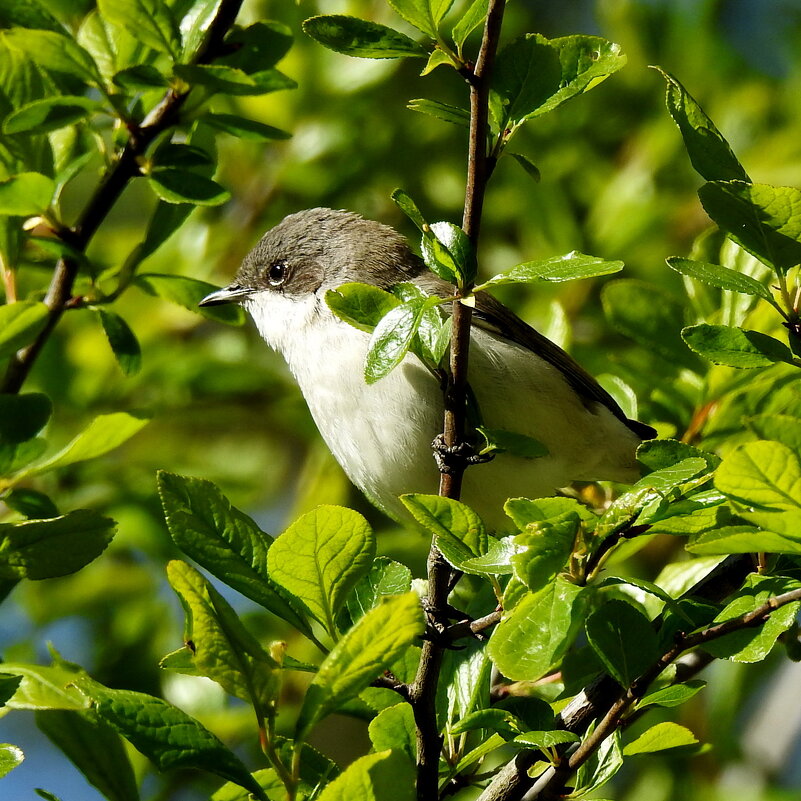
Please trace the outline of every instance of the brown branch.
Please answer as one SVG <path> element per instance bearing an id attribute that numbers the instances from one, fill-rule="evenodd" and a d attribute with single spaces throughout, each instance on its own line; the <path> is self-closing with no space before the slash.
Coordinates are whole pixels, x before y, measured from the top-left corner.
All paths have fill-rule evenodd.
<path id="1" fill-rule="evenodd" d="M 479 797 L 479 801 L 516 801 L 549 798 L 545 793 L 557 792 L 557 786 L 562 787 L 567 776 L 560 776 L 561 784 L 555 779 L 556 769 L 550 768 L 533 783 L 526 771 L 540 758 L 538 751 L 522 751 L 503 767 Z M 604 718 L 621 697 L 621 686 L 609 676 L 604 675 L 598 678 L 580 692 L 557 717 L 556 726 L 583 736 L 592 721 Z M 748 555 L 735 555 L 727 558 L 683 596 L 696 598 L 714 603 L 719 602 L 738 590 L 753 566 Z M 695 647 L 691 642 L 684 650 Z"/>
<path id="2" fill-rule="evenodd" d="M 472 636 L 481 639 L 487 639 L 483 635 L 484 631 L 498 623 L 502 615 L 502 610 L 498 609 L 480 618 L 473 620 L 464 620 L 450 626 L 445 630 L 444 635 L 448 641 L 452 642 L 465 637 Z"/>
<path id="3" fill-rule="evenodd" d="M 482 208 L 489 174 L 487 144 L 488 103 L 491 71 L 501 32 L 505 0 L 490 0 L 479 55 L 470 80 L 470 126 L 464 215 L 462 227 L 476 250 L 478 243 Z M 417 734 L 417 801 L 433 801 L 438 797 L 439 761 L 442 744 L 436 720 L 436 695 L 444 648 L 443 638 L 435 633 L 424 642 L 417 675 L 408 692 L 413 707 Z M 448 448 L 463 443 L 466 426 L 468 354 L 472 309 L 457 301 L 453 305 L 450 370 L 444 396 L 445 409 L 443 427 L 444 443 Z M 432 541 L 428 562 L 428 606 L 432 619 L 438 623 L 446 616 L 451 570 Z M 441 473 L 439 495 L 459 500 L 464 468 L 463 463 L 450 472 Z M 462 289 L 468 291 L 473 287 L 467 286 Z"/>
<path id="4" fill-rule="evenodd" d="M 130 137 L 113 166 L 107 172 L 72 229 L 68 231 L 69 245 L 84 253 L 93 236 L 119 198 L 129 181 L 140 174 L 138 159 L 157 136 L 175 123 L 179 111 L 191 90 L 180 92 L 170 89 L 139 126 L 129 126 Z M 19 392 L 41 351 L 69 304 L 80 265 L 76 259 L 62 257 L 56 264 L 44 302 L 48 309 L 48 317 L 44 328 L 30 345 L 18 351 L 10 361 L 0 391 L 7 393 Z M 239 12 L 243 0 L 222 0 L 217 15 L 211 24 L 205 43 L 196 56 L 193 63 L 206 63 L 215 57 L 226 34 Z"/>

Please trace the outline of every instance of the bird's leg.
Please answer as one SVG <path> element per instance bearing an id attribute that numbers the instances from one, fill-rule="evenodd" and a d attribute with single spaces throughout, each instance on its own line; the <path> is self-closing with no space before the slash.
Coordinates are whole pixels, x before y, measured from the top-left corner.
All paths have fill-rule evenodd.
<path id="1" fill-rule="evenodd" d="M 494 457 L 494 453 L 480 453 L 472 443 L 464 441 L 452 446 L 446 445 L 442 434 L 437 434 L 432 443 L 432 447 L 434 458 L 440 473 L 449 474 L 472 465 L 490 462 Z"/>

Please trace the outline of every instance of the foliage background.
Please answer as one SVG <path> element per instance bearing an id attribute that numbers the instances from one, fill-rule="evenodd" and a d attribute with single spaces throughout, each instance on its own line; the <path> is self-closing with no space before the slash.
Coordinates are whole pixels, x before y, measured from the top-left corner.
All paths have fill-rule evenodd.
<path id="1" fill-rule="evenodd" d="M 153 412 L 153 422 L 123 448 L 106 457 L 48 475 L 40 485 L 68 508 L 91 505 L 120 521 L 119 533 L 103 557 L 72 577 L 21 584 L 5 607 L 0 646 L 6 660 L 47 662 L 47 641 L 106 685 L 166 694 L 228 740 L 250 749 L 247 710 L 237 717 L 214 684 L 160 673 L 158 658 L 180 644 L 182 615 L 163 578 L 165 561 L 177 555 L 166 532 L 155 491 L 156 468 L 209 478 L 274 534 L 299 512 L 325 501 L 358 507 L 380 529 L 379 550 L 422 569 L 427 543 L 420 535 L 399 530 L 358 498 L 322 446 L 300 396 L 282 364 L 251 328 L 226 328 L 131 289 L 114 308 L 128 321 L 143 345 L 143 368 L 135 377 L 123 377 L 92 314 L 83 311 L 66 315 L 25 388 L 50 393 L 57 411 L 47 438 L 64 443 L 95 414 L 122 409 Z M 597 33 L 621 44 L 630 63 L 599 89 L 520 131 L 513 147 L 536 163 L 543 178 L 537 185 L 510 159 L 503 159 L 491 183 L 486 205 L 481 265 L 487 276 L 519 262 L 577 250 L 627 262 L 624 277 L 645 280 L 682 299 L 682 279 L 663 263 L 666 255 L 688 255 L 694 240 L 709 224 L 694 192 L 702 181 L 691 169 L 677 130 L 664 109 L 664 81 L 646 65 L 656 63 L 677 76 L 716 122 L 755 181 L 801 186 L 801 7 L 791 0 L 603 0 L 570 5 L 520 0 L 509 5 L 504 36 L 535 29 L 550 37 L 576 32 Z M 455 72 L 441 69 L 420 80 L 418 61 L 365 61 L 327 52 L 300 33 L 300 22 L 317 13 L 350 13 L 405 29 L 383 2 L 246 3 L 244 22 L 268 17 L 288 24 L 298 38 L 280 67 L 300 84 L 297 90 L 235 101 L 242 114 L 293 132 L 293 139 L 266 145 L 221 137 L 218 179 L 234 196 L 222 208 L 202 209 L 144 265 L 150 272 L 173 272 L 224 284 L 261 232 L 291 211 L 318 205 L 352 209 L 414 234 L 388 196 L 397 185 L 409 191 L 431 219 L 458 219 L 461 214 L 465 149 L 463 131 L 405 109 L 406 100 L 425 95 L 458 105 L 464 93 Z M 634 782 L 626 769 L 616 778 L 615 799 L 724 798 L 735 788 L 739 798 L 794 798 L 801 783 L 800 719 L 793 719 L 801 671 L 777 657 L 759 666 L 717 663 L 708 689 L 680 711 L 682 721 L 714 748 L 700 758 L 655 757 Z M 693 409 L 665 411 L 653 387 L 673 368 L 615 331 L 604 318 L 598 281 L 572 283 L 545 290 L 516 287 L 501 296 L 523 316 L 571 350 L 593 373 L 622 375 L 638 390 L 641 418 L 658 423 L 661 435 L 682 435 Z M 0 721 L 0 740 L 19 743 L 28 759 L 3 782 L 9 798 L 32 798 L 32 787 L 47 787 L 65 799 L 98 797 L 60 755 L 52 754 L 23 713 Z M 135 181 L 92 244 L 90 255 L 102 267 L 118 263 L 140 238 L 155 199 Z M 336 716 L 316 733 L 316 744 L 344 765 L 365 747 L 364 724 Z M 673 543 L 657 540 L 631 558 L 627 570 L 652 579 Z M 63 20 L 81 17 L 91 3 L 51 0 L 44 3 Z M 267 638 L 288 636 L 253 608 L 250 623 Z M 79 180 L 69 187 L 64 209 L 78 209 L 90 187 Z M 44 266 L 31 263 L 20 272 L 21 281 L 41 282 Z M 288 682 L 286 705 L 299 689 Z"/>

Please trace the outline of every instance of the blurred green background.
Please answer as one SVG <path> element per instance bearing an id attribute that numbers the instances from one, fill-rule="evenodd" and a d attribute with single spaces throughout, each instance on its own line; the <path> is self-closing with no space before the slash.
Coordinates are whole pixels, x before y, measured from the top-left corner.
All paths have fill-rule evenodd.
<path id="1" fill-rule="evenodd" d="M 167 535 L 154 485 L 157 468 L 209 478 L 271 533 L 278 533 L 294 515 L 321 502 L 348 504 L 364 512 L 380 531 L 379 550 L 410 563 L 421 576 L 427 542 L 381 517 L 353 490 L 321 444 L 301 397 L 279 358 L 263 344 L 252 327 L 226 328 L 131 288 L 114 307 L 135 330 L 143 349 L 143 370 L 130 379 L 122 376 L 94 315 L 83 310 L 66 314 L 25 388 L 51 394 L 56 411 L 47 439 L 63 445 L 97 413 L 144 410 L 154 417 L 144 431 L 111 456 L 52 474 L 35 485 L 69 508 L 92 506 L 119 520 L 119 533 L 104 556 L 71 578 L 20 584 L 4 608 L 0 645 L 5 660 L 47 662 L 47 642 L 107 685 L 165 694 L 230 742 L 240 743 L 251 765 L 259 765 L 249 716 L 204 680 L 162 675 L 158 658 L 181 644 L 182 614 L 164 579 L 164 564 L 178 554 Z M 510 157 L 500 161 L 487 196 L 480 259 L 484 274 L 575 249 L 627 263 L 625 277 L 643 279 L 682 299 L 681 278 L 663 263 L 668 255 L 686 255 L 709 223 L 694 192 L 702 182 L 689 165 L 678 131 L 664 108 L 664 82 L 651 63 L 675 74 L 716 122 L 755 181 L 801 186 L 801 4 L 796 0 L 605 0 L 569 3 L 516 0 L 508 8 L 503 39 L 534 30 L 550 37 L 580 32 L 599 34 L 622 44 L 629 65 L 597 89 L 521 130 L 511 146 L 539 166 L 543 179 L 537 184 Z M 409 99 L 425 96 L 464 106 L 465 86 L 453 71 L 441 68 L 420 79 L 421 62 L 355 60 L 323 50 L 301 33 L 301 20 L 318 13 L 351 13 L 411 32 L 383 1 L 246 2 L 242 22 L 271 18 L 286 23 L 298 38 L 280 68 L 299 83 L 297 91 L 215 102 L 214 110 L 236 112 L 292 132 L 292 140 L 266 145 L 219 136 L 220 181 L 234 196 L 224 207 L 194 211 L 187 224 L 143 265 L 145 271 L 183 274 L 223 285 L 261 233 L 291 211 L 314 206 L 348 208 L 415 234 L 388 196 L 398 186 L 412 194 L 428 218 L 460 222 L 466 147 L 464 130 L 405 109 Z M 721 663 L 710 670 L 710 687 L 680 711 L 681 721 L 714 747 L 694 760 L 662 756 L 632 759 L 604 796 L 634 801 L 797 798 L 801 783 L 801 718 L 793 719 L 801 686 L 801 669 L 770 659 L 759 667 Z M 690 408 L 667 420 L 649 391 L 651 374 L 663 369 L 659 359 L 613 331 L 604 318 L 598 281 L 503 291 L 502 299 L 578 357 L 594 373 L 624 376 L 638 391 L 641 417 L 671 434 L 689 423 Z M 32 787 L 45 787 L 66 800 L 99 797 L 35 731 L 28 714 L 16 713 L 0 721 L 0 740 L 20 744 L 28 759 L 2 783 L 1 798 L 33 798 Z M 89 254 L 100 267 L 117 265 L 140 240 L 155 199 L 135 181 L 93 242 Z M 367 747 L 363 722 L 333 718 L 316 735 L 317 745 L 343 764 Z M 156 798 L 195 799 L 205 792 L 176 775 L 147 783 Z M 81 209 L 97 178 L 91 170 L 67 189 L 65 219 Z M 266 640 L 290 635 L 241 599 L 231 598 Z M 68 25 L 93 5 L 75 0 L 43 1 Z M 652 579 L 662 559 L 658 545 L 638 554 L 634 569 Z M 26 263 L 19 274 L 22 287 L 43 284 L 49 264 Z M 284 704 L 297 701 L 300 678 L 289 680 Z M 290 640 L 290 653 L 302 660 L 306 643 Z"/>

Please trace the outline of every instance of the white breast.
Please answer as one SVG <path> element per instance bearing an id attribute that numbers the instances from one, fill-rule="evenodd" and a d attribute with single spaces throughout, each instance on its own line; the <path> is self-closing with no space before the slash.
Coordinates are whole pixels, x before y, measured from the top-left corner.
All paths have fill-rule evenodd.
<path id="1" fill-rule="evenodd" d="M 328 447 L 355 485 L 393 517 L 403 517 L 403 507 L 396 498 L 406 492 L 437 492 L 438 474 L 431 453 L 431 440 L 442 428 L 442 397 L 437 381 L 414 356 L 407 356 L 398 368 L 372 386 L 365 383 L 363 373 L 369 335 L 338 320 L 313 295 L 302 301 L 290 301 L 267 291 L 254 297 L 247 305 L 264 339 L 284 355 Z M 501 453 L 490 463 L 470 468 L 465 474 L 463 496 L 493 528 L 509 528 L 501 507 L 508 497 L 542 497 L 574 480 L 611 479 L 624 481 L 635 478 L 634 451 L 639 439 L 603 406 L 588 410 L 564 380 L 560 372 L 527 350 L 480 328 L 472 330 L 469 379 L 488 427 L 515 431 L 536 438 L 549 448 L 549 456 L 532 460 Z"/>

